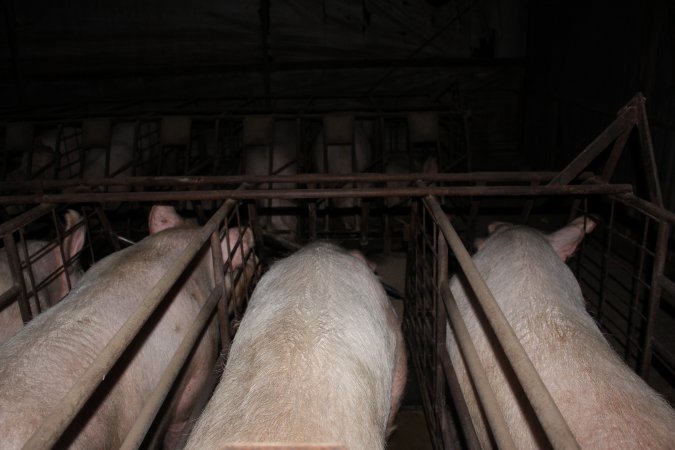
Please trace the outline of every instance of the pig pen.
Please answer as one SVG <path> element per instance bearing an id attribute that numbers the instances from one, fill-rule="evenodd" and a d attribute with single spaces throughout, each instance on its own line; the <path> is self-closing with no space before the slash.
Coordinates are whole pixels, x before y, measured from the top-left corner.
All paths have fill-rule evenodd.
<path id="1" fill-rule="evenodd" d="M 150 202 L 170 202 L 185 208 L 191 206 L 198 221 L 204 223 L 216 204 L 231 198 L 204 224 L 202 246 L 219 227 L 250 225 L 255 232 L 256 252 L 261 259 L 279 257 L 296 247 L 285 238 L 264 233 L 258 219 L 270 215 L 293 214 L 299 218 L 299 243 L 328 238 L 365 252 L 368 258 L 378 262 L 385 282 L 403 291 L 403 324 L 411 366 L 408 392 L 389 448 L 411 448 L 409 432 L 417 449 L 426 442 L 433 448 L 478 448 L 445 347 L 445 326 L 452 306 L 443 286 L 454 272 L 471 270 L 462 254 L 491 220 L 499 219 L 531 224 L 546 229 L 565 222 L 570 215 L 588 214 L 599 220 L 599 225 L 570 264 L 583 289 L 589 310 L 625 361 L 673 403 L 672 323 L 673 319 L 672 245 L 669 230 L 675 216 L 662 207 L 642 98 L 638 95 L 620 113 L 617 119 L 562 172 L 488 173 L 328 174 L 174 177 L 145 177 L 99 180 L 65 180 L 41 181 L 38 190 L 28 181 L 22 194 L 2 198 L 3 205 L 28 203 L 67 204 L 126 202 L 141 209 Z M 628 138 L 636 129 L 645 169 L 636 185 L 608 183 Z M 155 446 L 151 431 L 162 429 L 155 415 L 179 370 L 177 366 L 165 383 L 138 428 L 144 432 L 130 437 L 127 448 Z M 85 383 L 87 393 L 96 388 L 95 379 L 106 372 L 133 337 L 134 324 L 129 324 L 129 333 L 120 338 L 118 351 L 101 355 Z M 170 175 L 193 160 L 184 155 L 167 164 L 185 138 L 165 142 L 179 142 L 149 164 Z M 42 432 L 57 439 L 77 401 L 88 394 L 75 393 L 57 409 L 62 412 Z M 222 130 L 244 147 L 243 126 L 224 121 L 209 130 L 219 139 Z M 297 200 L 299 206 L 281 211 L 269 206 L 257 207 L 255 199 L 286 198 Z M 325 207 L 324 202 L 340 197 L 365 200 L 347 211 Z M 122 192 L 63 192 L 71 186 L 125 186 Z M 356 213 L 364 219 L 359 230 L 348 230 L 336 217 Z M 611 154 L 599 170 L 587 166 L 612 144 Z M 242 317 L 246 300 L 234 303 L 228 326 Z M 426 430 L 420 430 L 419 414 L 408 415 L 408 427 L 405 422 L 406 413 L 420 411 L 424 412 Z M 567 448 L 570 442 L 556 436 L 551 443 L 554 448 Z M 222 161 L 236 158 L 233 149 L 215 154 Z M 274 183 L 296 182 L 297 188 L 274 189 Z M 300 136 L 313 123 L 297 121 Z M 234 330 L 230 329 L 222 338 L 225 349 Z M 397 198 L 395 208 L 384 204 L 389 198 Z M 638 184 L 647 186 L 647 196 L 638 190 Z M 126 235 L 120 227 L 113 235 Z M 178 260 L 177 271 L 187 264 Z M 159 294 L 150 301 L 161 301 Z M 150 437 L 142 436 L 150 428 Z"/>

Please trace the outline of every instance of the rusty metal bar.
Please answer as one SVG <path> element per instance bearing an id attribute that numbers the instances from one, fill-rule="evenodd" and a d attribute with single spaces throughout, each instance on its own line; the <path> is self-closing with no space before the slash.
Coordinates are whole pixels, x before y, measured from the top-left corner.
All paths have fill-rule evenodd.
<path id="1" fill-rule="evenodd" d="M 628 184 L 617 184 L 615 185 L 559 185 L 537 186 L 500 186 L 422 187 L 386 188 L 336 189 L 271 189 L 237 190 L 233 189 L 200 191 L 153 191 L 118 193 L 81 193 L 59 194 L 37 194 L 0 196 L 0 205 L 36 203 L 80 203 L 103 202 L 147 201 L 213 200 L 235 199 L 240 200 L 276 198 L 283 199 L 344 198 L 378 198 L 395 196 L 408 197 L 442 196 L 465 197 L 477 196 L 496 197 L 540 196 L 549 195 L 600 195 L 632 193 L 632 186 Z"/>
<path id="2" fill-rule="evenodd" d="M 253 184 L 274 183 L 295 183 L 299 184 L 320 183 L 382 183 L 390 181 L 411 182 L 421 179 L 429 181 L 454 183 L 459 182 L 469 182 L 473 183 L 484 182 L 516 182 L 529 183 L 533 181 L 548 182 L 556 176 L 559 172 L 474 172 L 470 173 L 408 173 L 396 174 L 374 173 L 353 173 L 349 174 L 317 173 L 277 175 L 237 175 L 215 176 L 141 176 L 88 179 L 44 180 L 6 182 L 0 182 L 0 190 L 29 189 L 40 190 L 44 189 L 89 186 L 97 187 L 110 185 L 149 186 L 157 185 L 166 186 L 224 185 L 237 185 L 243 182 L 248 182 Z M 578 177 L 582 179 L 586 178 L 593 173 L 585 172 Z"/>
<path id="3" fill-rule="evenodd" d="M 230 338 L 229 333 L 229 319 L 227 313 L 227 306 L 221 303 L 227 301 L 225 289 L 225 267 L 224 267 L 222 251 L 220 244 L 219 232 L 216 230 L 210 237 L 212 257 L 214 272 L 214 284 L 223 291 L 218 303 L 218 314 L 220 323 L 219 330 L 221 346 L 224 349 L 229 349 Z"/>
<path id="4" fill-rule="evenodd" d="M 442 288 L 442 283 L 447 283 L 448 275 L 448 247 L 439 230 L 436 239 L 437 258 L 436 263 L 436 276 L 437 284 L 434 288 L 435 314 L 435 341 L 436 347 L 434 351 L 434 373 L 433 377 L 434 389 L 434 399 L 433 403 L 435 419 L 438 423 L 445 449 L 446 448 L 460 448 L 460 443 L 454 426 L 451 430 L 451 428 L 444 418 L 444 413 L 447 406 L 445 391 L 446 386 L 444 374 L 443 353 L 448 353 L 445 346 L 446 338 L 446 326 L 447 320 L 445 311 L 439 293 Z"/>
<path id="5" fill-rule="evenodd" d="M 449 288 L 448 281 L 445 281 L 441 287 L 442 298 L 456 338 L 456 343 L 460 351 L 481 403 L 491 430 L 499 449 L 516 449 L 515 445 L 511 437 L 507 424 L 488 380 L 486 372 L 480 361 L 479 356 L 473 344 L 471 337 Z"/>
<path id="6" fill-rule="evenodd" d="M 452 366 L 447 350 L 441 356 L 442 361 L 448 388 L 450 392 L 452 400 L 457 410 L 458 415 L 468 450 L 480 450 L 481 446 L 478 440 L 470 415 L 466 402 L 462 394 L 454 369 Z"/>
<path id="7" fill-rule="evenodd" d="M 610 198 L 630 207 L 635 208 L 643 213 L 651 216 L 658 220 L 664 220 L 671 224 L 675 224 L 675 213 L 663 207 L 640 198 L 631 193 L 624 193 L 622 194 L 609 194 Z M 593 177 L 586 179 L 585 183 L 600 185 L 605 183 L 603 181 Z"/>
<path id="8" fill-rule="evenodd" d="M 659 206 L 663 206 L 662 196 L 658 176 L 651 137 L 649 130 L 648 120 L 645 108 L 645 98 L 638 92 L 631 102 L 637 109 L 637 125 L 640 142 L 640 149 L 644 166 L 643 167 L 647 182 L 651 201 Z"/>
<path id="9" fill-rule="evenodd" d="M 428 206 L 454 253 L 498 339 L 540 422 L 549 440 L 554 448 L 579 448 L 579 446 L 547 389 L 493 296 L 483 280 L 456 232 L 442 210 L 441 206 L 433 196 L 424 197 L 424 202 Z"/>
<path id="10" fill-rule="evenodd" d="M 628 128 L 632 127 L 637 120 L 635 116 L 635 107 L 627 106 L 622 110 L 617 118 L 599 135 L 571 162 L 555 177 L 549 183 L 549 185 L 565 185 L 574 179 L 601 153 L 606 149 L 609 144 Z"/>
<path id="11" fill-rule="evenodd" d="M 651 289 L 647 306 L 646 323 L 641 344 L 642 352 L 640 356 L 638 368 L 640 376 L 646 380 L 648 379 L 651 365 L 653 339 L 656 315 L 659 309 L 662 288 L 658 277 L 663 276 L 668 249 L 668 244 L 670 232 L 670 225 L 664 221 L 660 221 L 658 229 L 655 247 L 654 261 L 652 270 Z"/>
<path id="12" fill-rule="evenodd" d="M 150 316 L 159 305 L 180 276 L 185 270 L 206 241 L 235 205 L 236 201 L 228 200 L 221 206 L 211 218 L 200 230 L 198 235 L 186 248 L 180 257 L 170 268 L 144 299 L 137 309 L 115 335 L 68 392 L 52 410 L 58 414 L 50 413 L 47 418 L 33 434 L 23 448 L 27 450 L 35 450 L 53 446 L 77 414 L 105 376 L 134 339 Z"/>
<path id="13" fill-rule="evenodd" d="M 10 303 L 11 300 L 14 300 L 21 290 L 20 287 L 14 284 L 7 290 L 0 295 L 0 309 L 3 309 L 5 307 L 5 303 Z"/>
<path id="14" fill-rule="evenodd" d="M 222 279 L 220 284 L 215 287 L 195 318 L 191 326 L 162 375 L 157 385 L 136 418 L 133 426 L 120 447 L 121 450 L 134 450 L 140 447 L 161 406 L 164 402 L 175 381 L 200 337 L 214 316 L 214 311 L 224 289 L 224 283 Z"/>
<path id="15" fill-rule="evenodd" d="M 13 281 L 19 289 L 19 295 L 17 299 L 21 314 L 24 324 L 29 322 L 33 317 L 28 300 L 28 297 L 25 282 L 21 268 L 21 260 L 20 260 L 17 247 L 11 234 L 7 234 L 3 236 L 5 250 L 7 254 L 9 266 Z M 37 293 L 33 294 L 37 297 Z"/>
<path id="16" fill-rule="evenodd" d="M 436 236 L 437 259 L 437 284 L 435 288 L 436 306 L 436 342 L 435 357 L 436 368 L 435 379 L 436 387 L 435 414 L 438 421 L 445 448 L 459 448 L 461 444 L 458 437 L 456 423 L 451 428 L 447 422 L 451 420 L 447 413 L 445 389 L 450 390 L 453 398 L 457 394 L 461 395 L 458 384 L 449 381 L 448 370 L 451 365 L 446 345 L 447 312 L 443 302 L 442 293 L 443 286 L 449 278 L 448 273 L 448 246 L 439 229 Z M 462 411 L 459 418 L 463 426 L 468 426 L 466 436 L 472 433 L 475 439 L 475 432 L 470 422 L 468 411 Z M 461 417 L 461 414 L 467 412 L 466 417 Z M 453 386 L 458 391 L 452 392 Z M 466 408 L 466 402 L 461 405 Z M 466 440 L 471 442 L 470 437 Z"/>

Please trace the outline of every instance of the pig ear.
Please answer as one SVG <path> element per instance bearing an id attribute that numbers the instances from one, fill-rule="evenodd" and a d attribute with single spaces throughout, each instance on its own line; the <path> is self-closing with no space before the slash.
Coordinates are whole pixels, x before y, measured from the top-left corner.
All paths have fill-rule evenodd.
<path id="1" fill-rule="evenodd" d="M 350 250 L 349 253 L 350 254 L 363 262 L 374 272 L 376 272 L 377 267 L 376 263 L 370 260 L 368 260 L 362 252 L 358 250 Z"/>
<path id="2" fill-rule="evenodd" d="M 84 243 L 86 231 L 86 226 L 82 219 L 81 215 L 78 212 L 68 209 L 64 216 L 65 226 L 65 231 L 69 233 L 69 235 L 63 239 L 64 251 L 68 259 L 72 258 L 82 250 Z"/>
<path id="3" fill-rule="evenodd" d="M 176 213 L 176 212 L 173 206 L 154 205 L 151 210 L 149 216 L 149 230 L 151 235 L 167 229 L 181 225 L 185 222 L 182 217 Z"/>
<path id="4" fill-rule="evenodd" d="M 47 269 L 52 273 L 63 267 L 63 270 L 50 287 L 50 291 L 56 289 L 49 294 L 55 297 L 51 299 L 53 304 L 69 293 L 68 276 L 78 269 L 78 260 L 71 261 L 70 268 L 66 267 L 66 262 L 77 256 L 83 248 L 86 231 L 86 227 L 82 220 L 80 214 L 73 210 L 67 210 L 64 216 L 65 227 L 65 232 L 69 234 L 62 240 L 63 253 L 65 257 L 66 261 L 62 259 L 61 249 L 57 244 L 52 251 L 54 267 Z"/>
<path id="5" fill-rule="evenodd" d="M 510 224 L 506 223 L 508 222 L 495 221 L 497 222 L 493 222 L 488 225 L 488 230 L 489 234 L 491 234 L 495 233 L 498 229 Z"/>
<path id="6" fill-rule="evenodd" d="M 547 239 L 556 252 L 564 262 L 573 255 L 586 234 L 591 232 L 596 227 L 596 222 L 585 216 L 579 216 L 567 225 L 559 230 L 546 236 Z"/>
<path id="7" fill-rule="evenodd" d="M 232 269 L 235 269 L 239 267 L 243 264 L 244 257 L 254 245 L 254 240 L 252 232 L 250 228 L 244 228 L 240 245 L 234 254 L 231 258 Z M 228 242 L 230 251 L 232 250 L 240 236 L 239 228 L 234 227 L 229 229 L 227 235 L 221 240 L 221 248 L 224 260 L 226 263 L 229 257 L 228 248 Z"/>

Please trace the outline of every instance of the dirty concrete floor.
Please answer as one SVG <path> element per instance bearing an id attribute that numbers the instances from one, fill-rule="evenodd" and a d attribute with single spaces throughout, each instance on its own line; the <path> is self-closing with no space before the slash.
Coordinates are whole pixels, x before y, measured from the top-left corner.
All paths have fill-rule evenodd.
<path id="1" fill-rule="evenodd" d="M 412 375 L 414 370 L 408 360 L 408 381 L 401 408 L 397 415 L 395 423 L 396 427 L 387 444 L 387 450 L 429 450 L 433 448 L 431 443 L 416 381 Z M 406 257 L 405 253 L 390 253 L 389 255 L 379 254 L 368 255 L 368 259 L 377 264 L 377 272 L 384 282 L 396 289 L 403 296 L 405 292 L 405 269 Z M 393 301 L 394 305 L 397 311 L 397 315 L 402 319 L 403 307 L 403 301 Z"/>

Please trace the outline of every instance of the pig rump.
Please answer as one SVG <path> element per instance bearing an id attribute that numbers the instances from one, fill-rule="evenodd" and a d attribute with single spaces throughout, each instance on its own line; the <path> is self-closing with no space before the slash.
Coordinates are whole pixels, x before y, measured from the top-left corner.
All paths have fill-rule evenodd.
<path id="1" fill-rule="evenodd" d="M 577 219 L 556 233 L 546 236 L 530 228 L 506 225 L 496 230 L 473 257 L 473 261 L 576 439 L 582 448 L 669 448 L 675 441 L 675 413 L 665 402 L 619 359 L 585 309 L 584 301 L 579 285 L 563 259 L 571 255 L 585 233 L 583 220 Z M 515 376 L 488 327 L 484 315 L 477 309 L 475 297 L 463 277 L 455 276 L 450 282 L 450 288 L 477 351 L 488 380 L 516 448 L 547 448 L 549 444 Z M 480 443 L 485 448 L 493 447 L 494 443 L 486 425 L 485 413 L 479 403 L 453 335 L 448 328 L 447 348 Z"/>
<path id="2" fill-rule="evenodd" d="M 173 446 L 188 417 L 196 396 L 215 363 L 217 352 L 217 330 L 211 314 L 220 295 L 213 287 L 213 259 L 204 244 L 235 203 L 228 201 L 202 229 L 186 226 L 170 207 L 152 208 L 150 226 L 155 233 L 133 246 L 109 256 L 92 267 L 66 299 L 37 318 L 0 348 L 0 448 L 18 448 L 28 443 L 29 448 L 51 446 L 57 443 L 75 448 L 119 447 L 137 417 L 145 413 L 148 400 L 164 376 L 164 371 L 176 358 L 187 357 L 189 352 L 172 357 L 188 332 L 207 326 L 176 389 L 176 400 L 169 411 L 172 423 L 165 441 L 167 447 Z M 170 296 L 155 316 L 158 320 L 151 329 L 145 329 L 128 352 L 124 353 L 145 322 L 171 290 Z M 191 270 L 178 287 L 171 289 L 175 281 L 189 266 Z M 62 442 L 57 440 L 72 422 Z M 233 243 L 221 243 L 226 249 L 234 247 Z M 226 258 L 229 253 L 214 245 Z M 109 383 L 97 390 L 102 379 Z M 193 324 L 195 316 L 205 319 Z M 205 307 L 209 314 L 201 315 Z"/>
<path id="3" fill-rule="evenodd" d="M 397 402 L 396 389 L 406 377 L 396 370 L 403 344 L 393 311 L 379 282 L 363 262 L 332 245 L 317 242 L 274 265 L 260 280 L 235 337 L 221 382 L 191 435 L 187 448 L 200 449 L 220 448 L 229 443 L 257 442 L 300 443 L 343 443 L 349 449 L 382 449 L 387 425 L 393 404 Z"/>

